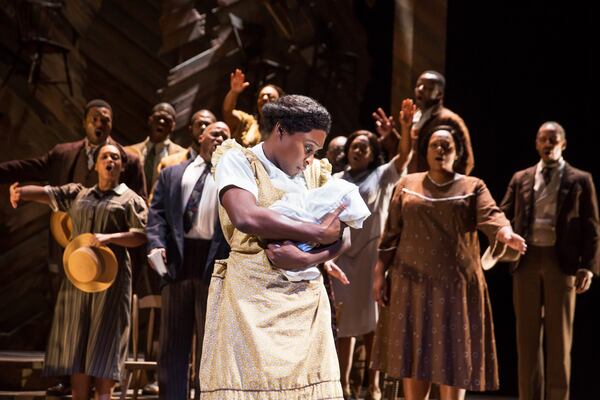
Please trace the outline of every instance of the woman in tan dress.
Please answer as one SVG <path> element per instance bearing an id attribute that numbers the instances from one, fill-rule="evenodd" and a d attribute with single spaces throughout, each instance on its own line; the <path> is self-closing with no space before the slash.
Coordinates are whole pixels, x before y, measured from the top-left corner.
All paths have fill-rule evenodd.
<path id="1" fill-rule="evenodd" d="M 20 201 L 33 201 L 49 204 L 53 209 L 67 212 L 73 222 L 73 237 L 86 233 L 94 233 L 98 245 L 108 245 L 116 256 L 119 268 L 115 280 L 109 288 L 103 291 L 91 293 L 80 290 L 67 279 L 63 280 L 57 301 L 44 364 L 44 376 L 70 376 L 73 399 L 88 399 L 90 386 L 94 386 L 96 399 L 110 399 L 115 382 L 121 379 L 128 348 L 131 301 L 131 262 L 126 248 L 138 247 L 146 242 L 145 228 L 147 217 L 147 208 L 144 200 L 118 180 L 127 158 L 124 150 L 116 145 L 107 143 L 98 147 L 95 154 L 99 183 L 90 189 L 78 184 L 69 184 L 57 187 L 26 186 L 20 187 L 17 182 L 10 187 L 12 206 L 16 207 Z"/>
<path id="2" fill-rule="evenodd" d="M 454 173 L 454 163 L 464 149 L 464 145 L 452 127 L 440 126 L 433 131 L 425 142 L 429 172 L 406 175 L 396 185 L 383 235 L 380 243 L 373 288 L 375 298 L 383 308 L 377 328 L 373 352 L 373 368 L 379 369 L 394 377 L 403 378 L 404 393 L 407 400 L 428 399 L 431 383 L 439 384 L 442 400 L 463 399 L 467 390 L 481 391 L 498 389 L 498 374 L 492 316 L 487 288 L 480 261 L 480 251 L 477 230 L 482 230 L 492 242 L 498 241 L 523 253 L 526 249 L 525 240 L 513 232 L 508 221 L 497 206 L 482 180 Z"/>
<path id="3" fill-rule="evenodd" d="M 319 224 L 295 222 L 267 208 L 287 192 L 308 190 L 323 185 L 330 176 L 331 167 L 328 162 L 315 160 L 314 153 L 323 146 L 330 124 L 330 116 L 326 109 L 311 99 L 303 96 L 285 96 L 264 106 L 262 126 L 268 128 L 271 133 L 267 140 L 250 149 L 244 149 L 233 140 L 225 141 L 212 155 L 221 206 L 219 212 L 224 235 L 231 247 L 229 258 L 216 263 L 210 285 L 200 373 L 201 396 L 203 400 L 252 399 L 292 400 L 297 399 L 342 399 L 339 371 L 332 331 L 330 307 L 321 276 L 296 282 L 287 279 L 281 269 L 300 269 L 332 259 L 342 250 L 341 229 L 337 216 L 341 208 L 330 214 Z M 320 247 L 304 254 L 292 241 L 319 242 Z"/>

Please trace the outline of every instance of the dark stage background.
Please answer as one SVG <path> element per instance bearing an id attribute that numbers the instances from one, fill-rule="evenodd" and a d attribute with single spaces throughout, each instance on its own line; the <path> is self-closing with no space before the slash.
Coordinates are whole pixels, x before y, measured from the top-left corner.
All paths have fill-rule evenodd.
<path id="1" fill-rule="evenodd" d="M 464 118 L 472 135 L 476 164 L 473 174 L 484 179 L 497 201 L 501 200 L 512 174 L 537 162 L 534 140 L 538 128 L 545 120 L 556 120 L 563 125 L 567 133 L 568 146 L 564 156 L 571 164 L 594 174 L 596 188 L 600 185 L 599 155 L 593 143 L 598 143 L 597 106 L 597 81 L 598 61 L 592 59 L 592 49 L 597 46 L 596 18 L 590 2 L 555 3 L 544 1 L 512 1 L 504 2 L 448 1 L 446 68 L 445 73 L 447 80 L 446 105 Z M 572 355 L 572 399 L 600 399 L 599 377 L 600 361 L 598 311 L 600 304 L 600 281 L 595 278 L 590 291 L 577 297 L 574 340 Z M 511 278 L 506 265 L 501 264 L 486 274 L 494 313 L 497 345 L 500 367 L 501 388 L 498 394 L 517 396 L 517 363 Z M 378 2 L 377 6 L 363 15 L 362 20 L 369 35 L 369 47 L 375 72 L 372 79 L 376 82 L 366 94 L 361 113 L 361 122 L 370 127 L 370 111 L 379 105 L 388 104 L 390 82 L 385 79 L 391 69 L 391 31 L 381 28 L 393 11 L 391 2 Z"/>
<path id="2" fill-rule="evenodd" d="M 598 69 L 598 62 L 591 59 L 597 21 L 591 9 L 591 3 L 565 2 L 558 4 L 542 1 L 477 2 L 449 1 L 446 65 L 447 89 L 446 104 L 463 116 L 471 132 L 476 160 L 475 175 L 485 180 L 497 201 L 501 200 L 512 174 L 537 162 L 534 141 L 536 130 L 545 120 L 556 120 L 565 127 L 568 143 L 564 158 L 574 166 L 594 173 L 596 188 L 600 183 L 599 159 L 593 143 L 598 143 L 596 117 L 597 93 L 593 88 L 598 85 L 593 74 Z M 589 292 L 578 296 L 572 357 L 572 399 L 600 399 L 598 384 L 600 353 L 597 343 L 600 332 L 597 321 L 600 298 L 600 282 L 595 279 Z M 501 393 L 517 395 L 516 349 L 512 305 L 511 281 L 506 265 L 500 265 L 487 274 L 495 320 L 497 345 L 501 370 Z"/>

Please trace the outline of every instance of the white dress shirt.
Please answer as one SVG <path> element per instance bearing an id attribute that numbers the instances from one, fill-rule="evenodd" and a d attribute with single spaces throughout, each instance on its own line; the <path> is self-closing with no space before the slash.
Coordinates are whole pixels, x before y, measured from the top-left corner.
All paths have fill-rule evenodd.
<path id="1" fill-rule="evenodd" d="M 217 195 L 217 187 L 211 173 L 209 173 L 206 178 L 198 208 L 197 217 L 192 226 L 189 232 L 183 234 L 185 238 L 211 240 L 214 234 L 214 227 L 216 222 L 218 210 Z M 206 168 L 206 164 L 203 158 L 198 155 L 186 168 L 182 177 L 181 185 L 182 195 L 182 208 L 184 211 L 196 183 L 200 176 Z"/>
<path id="2" fill-rule="evenodd" d="M 534 216 L 533 223 L 531 227 L 531 243 L 536 246 L 545 247 L 554 246 L 556 242 L 556 218 L 558 193 L 562 176 L 564 172 L 565 162 L 562 157 L 558 162 L 554 164 L 550 181 L 546 185 L 542 172 L 545 165 L 541 159 L 536 168 L 534 186 Z"/>

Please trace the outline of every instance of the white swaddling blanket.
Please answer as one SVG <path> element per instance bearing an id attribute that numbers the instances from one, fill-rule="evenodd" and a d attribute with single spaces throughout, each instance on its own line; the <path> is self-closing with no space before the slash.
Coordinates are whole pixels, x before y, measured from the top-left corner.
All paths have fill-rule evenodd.
<path id="1" fill-rule="evenodd" d="M 321 187 L 301 192 L 290 192 L 285 194 L 283 198 L 272 204 L 269 208 L 292 220 L 313 223 L 319 223 L 325 215 L 333 211 L 342 204 L 346 206 L 339 216 L 340 221 L 355 229 L 362 228 L 363 223 L 371 214 L 367 206 L 359 193 L 358 186 L 345 180 L 337 178 L 333 178 Z M 313 280 L 319 276 L 320 272 L 316 265 L 300 270 L 281 270 L 289 281 Z M 315 247 L 315 244 L 307 243 L 301 243 L 297 246 L 304 251 L 308 251 Z"/>

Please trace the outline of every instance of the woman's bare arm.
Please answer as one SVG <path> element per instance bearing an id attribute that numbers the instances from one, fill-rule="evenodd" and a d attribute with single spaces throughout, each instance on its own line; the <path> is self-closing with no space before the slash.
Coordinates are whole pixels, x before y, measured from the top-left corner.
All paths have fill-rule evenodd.
<path id="1" fill-rule="evenodd" d="M 265 239 L 286 240 L 291 240 L 303 242 L 316 242 L 322 244 L 330 244 L 336 242 L 340 237 L 341 225 L 337 217 L 343 209 L 343 205 L 326 217 L 321 224 L 317 224 L 294 221 L 278 213 L 267 208 L 258 206 L 254 196 L 246 190 L 232 186 L 221 190 L 221 203 L 227 212 L 232 223 L 236 228 L 245 233 L 258 236 Z"/>

